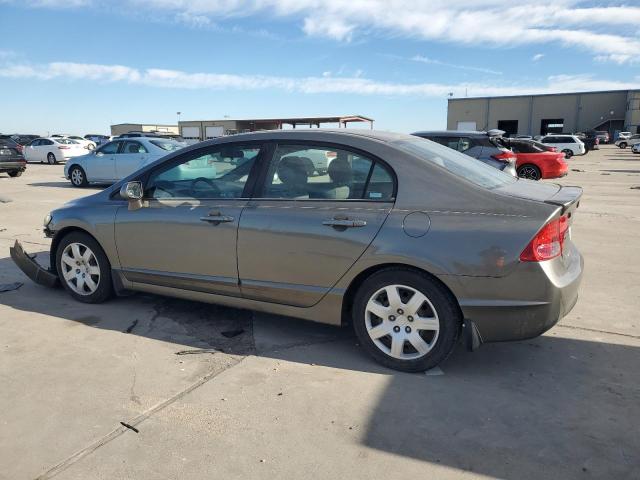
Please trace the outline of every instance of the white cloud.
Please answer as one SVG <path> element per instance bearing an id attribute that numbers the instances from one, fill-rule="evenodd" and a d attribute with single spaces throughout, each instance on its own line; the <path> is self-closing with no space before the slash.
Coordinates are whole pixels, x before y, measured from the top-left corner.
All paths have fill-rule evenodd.
<path id="1" fill-rule="evenodd" d="M 109 83 L 124 83 L 137 86 L 160 88 L 227 90 L 277 90 L 301 94 L 336 94 L 427 97 L 446 97 L 450 91 L 456 96 L 467 94 L 472 97 L 482 96 L 556 93 L 574 91 L 629 89 L 640 89 L 640 77 L 628 82 L 597 79 L 589 75 L 558 75 L 549 77 L 545 85 L 537 86 L 509 83 L 463 83 L 453 84 L 431 83 L 402 83 L 381 81 L 355 76 L 282 77 L 267 75 L 245 75 L 221 73 L 191 73 L 183 71 L 151 68 L 143 69 L 120 65 L 109 65 L 62 62 L 53 62 L 40 65 L 12 63 L 0 66 L 0 77 L 19 79 L 86 81 Z"/>
<path id="2" fill-rule="evenodd" d="M 536 44 L 558 44 L 590 52 L 600 60 L 619 63 L 640 62 L 640 40 L 636 32 L 640 19 L 640 5 L 594 6 L 588 0 L 521 0 L 515 4 L 510 0 L 248 0 L 0 0 L 0 2 L 53 8 L 80 7 L 103 8 L 123 11 L 153 11 L 155 15 L 165 14 L 194 26 L 201 26 L 208 21 L 217 23 L 229 18 L 254 17 L 263 20 L 270 17 L 290 19 L 298 23 L 303 32 L 310 36 L 327 38 L 337 41 L 349 42 L 359 35 L 367 34 L 401 36 L 467 45 L 483 45 L 495 47 Z"/>
<path id="3" fill-rule="evenodd" d="M 542 59 L 545 55 L 541 53 L 540 53 L 533 55 L 532 60 L 532 61 L 536 62 Z"/>
<path id="4" fill-rule="evenodd" d="M 443 66 L 458 69 L 478 72 L 491 74 L 496 75 L 502 75 L 503 72 L 487 68 L 471 66 L 449 63 L 427 57 L 420 55 L 416 55 L 410 60 L 417 62 L 428 64 Z"/>

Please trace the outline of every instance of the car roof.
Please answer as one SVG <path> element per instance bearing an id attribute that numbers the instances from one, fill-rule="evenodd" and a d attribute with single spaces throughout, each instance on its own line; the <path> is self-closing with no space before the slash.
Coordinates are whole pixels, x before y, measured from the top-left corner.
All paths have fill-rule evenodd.
<path id="1" fill-rule="evenodd" d="M 364 138 L 381 142 L 388 143 L 400 140 L 407 140 L 416 139 L 410 135 L 387 131 L 352 129 L 293 129 L 289 130 L 268 130 L 256 132 L 244 133 L 219 138 L 210 141 L 222 140 L 231 141 L 239 140 L 243 141 L 248 140 L 292 139 L 294 140 L 298 138 L 307 140 L 328 141 L 342 137 L 346 139 L 356 137 Z"/>
<path id="2" fill-rule="evenodd" d="M 454 131 L 450 130 L 442 130 L 438 131 L 421 131 L 415 132 L 411 135 L 415 135 L 419 136 L 423 135 L 444 136 L 459 136 L 463 135 L 468 136 L 486 136 L 489 134 L 484 131 L 474 131 L 458 130 Z"/>

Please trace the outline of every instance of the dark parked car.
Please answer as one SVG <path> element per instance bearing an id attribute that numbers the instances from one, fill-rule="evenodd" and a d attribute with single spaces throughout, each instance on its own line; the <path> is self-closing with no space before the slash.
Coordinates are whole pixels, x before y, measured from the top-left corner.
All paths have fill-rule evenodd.
<path id="1" fill-rule="evenodd" d="M 463 154 L 415 136 L 368 131 L 278 130 L 218 138 L 175 151 L 102 191 L 54 210 L 45 220 L 45 235 L 52 237 L 50 270 L 41 267 L 16 243 L 10 254 L 19 267 L 34 280 L 49 285 L 60 283 L 77 302 L 98 303 L 129 289 L 258 310 L 336 325 L 351 324 L 363 348 L 383 365 L 405 371 L 421 371 L 437 365 L 450 354 L 462 333 L 471 349 L 483 342 L 526 339 L 542 334 L 571 310 L 576 302 L 584 261 L 571 239 L 570 229 L 583 191 L 579 188 L 518 179 Z M 308 178 L 306 160 L 313 149 L 333 157 L 326 176 Z M 222 151 L 233 151 L 238 161 L 232 164 L 223 159 Z"/>
<path id="2" fill-rule="evenodd" d="M 0 138 L 0 173 L 6 173 L 11 177 L 19 177 L 26 169 L 26 161 L 20 151 L 16 148 L 16 144 L 13 140 L 9 139 Z"/>
<path id="3" fill-rule="evenodd" d="M 474 158 L 493 167 L 517 177 L 516 166 L 516 155 L 500 143 L 500 139 L 504 132 L 500 130 L 492 130 L 488 132 L 470 131 L 422 131 L 411 134 L 433 141 L 458 151 Z"/>
<path id="4" fill-rule="evenodd" d="M 580 132 L 575 134 L 585 145 L 585 149 L 586 153 L 592 150 L 599 150 L 599 143 L 600 141 L 596 134 L 592 132 Z"/>

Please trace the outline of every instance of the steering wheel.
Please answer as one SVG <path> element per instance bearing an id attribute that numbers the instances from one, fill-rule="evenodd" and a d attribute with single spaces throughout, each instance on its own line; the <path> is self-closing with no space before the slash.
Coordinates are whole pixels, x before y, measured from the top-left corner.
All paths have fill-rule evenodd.
<path id="1" fill-rule="evenodd" d="M 199 177 L 191 181 L 190 188 L 191 192 L 194 197 L 198 198 L 197 193 L 202 190 L 197 188 L 198 183 L 205 183 L 211 189 L 213 189 L 217 197 L 220 192 L 219 187 L 210 179 L 203 177 Z"/>
<path id="2" fill-rule="evenodd" d="M 175 197 L 175 193 L 169 188 L 173 185 L 169 182 L 158 182 L 154 185 L 155 191 L 161 191 L 167 194 L 168 197 Z M 155 192 L 153 197 L 157 198 L 159 198 L 155 196 Z"/>

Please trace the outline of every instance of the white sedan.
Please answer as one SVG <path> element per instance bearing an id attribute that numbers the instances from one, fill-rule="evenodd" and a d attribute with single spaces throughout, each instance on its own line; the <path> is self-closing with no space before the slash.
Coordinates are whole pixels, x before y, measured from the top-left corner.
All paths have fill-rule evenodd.
<path id="1" fill-rule="evenodd" d="M 32 141 L 29 145 L 24 147 L 23 151 L 23 155 L 28 162 L 46 162 L 50 164 L 55 164 L 61 161 L 67 161 L 72 158 L 86 154 L 87 150 L 84 146 L 73 140 L 65 138 L 54 138 L 38 138 Z"/>
<path id="2" fill-rule="evenodd" d="M 83 138 L 83 137 L 72 135 L 65 137 L 66 138 L 73 140 L 82 145 L 88 150 L 94 150 L 96 147 L 96 143 L 88 139 Z"/>
<path id="3" fill-rule="evenodd" d="M 118 139 L 105 144 L 88 154 L 75 158 L 66 164 L 64 169 L 66 178 L 70 180 L 74 187 L 83 187 L 92 182 L 99 183 L 113 183 L 128 176 L 140 168 L 159 159 L 173 151 L 181 149 L 183 145 L 172 140 L 153 137 L 140 137 L 128 139 Z"/>

